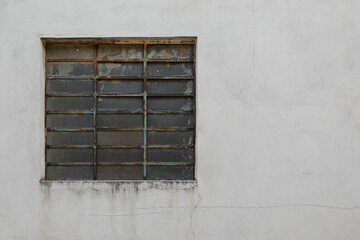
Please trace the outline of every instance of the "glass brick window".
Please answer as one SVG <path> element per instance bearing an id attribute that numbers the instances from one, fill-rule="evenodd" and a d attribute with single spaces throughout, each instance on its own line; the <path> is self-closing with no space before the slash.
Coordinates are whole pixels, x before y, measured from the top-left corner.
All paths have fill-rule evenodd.
<path id="1" fill-rule="evenodd" d="M 68 179 L 83 180 L 194 180 L 195 150 L 195 60 L 196 38 L 110 38 L 108 39 L 44 39 L 46 79 L 45 122 L 46 143 L 45 148 L 46 171 L 45 178 L 49 180 L 64 180 Z"/>

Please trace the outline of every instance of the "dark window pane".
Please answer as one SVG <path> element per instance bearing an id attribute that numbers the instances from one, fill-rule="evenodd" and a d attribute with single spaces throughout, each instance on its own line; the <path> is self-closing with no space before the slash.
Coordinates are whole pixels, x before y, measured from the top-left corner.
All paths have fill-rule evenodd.
<path id="1" fill-rule="evenodd" d="M 150 180 L 193 180 L 193 167 L 191 166 L 147 166 L 147 179 Z"/>
<path id="2" fill-rule="evenodd" d="M 99 45 L 98 48 L 98 58 L 103 59 L 101 58 L 114 60 L 119 59 L 142 59 L 143 57 L 144 52 L 143 45 L 138 45 L 122 44 L 124 45 L 119 44 L 117 45 Z"/>
<path id="3" fill-rule="evenodd" d="M 47 58 L 62 58 L 67 59 L 72 58 L 76 59 L 77 58 L 84 58 L 89 59 L 93 58 L 93 48 L 91 45 L 83 44 L 49 44 L 51 45 L 47 45 L 46 50 Z"/>
<path id="4" fill-rule="evenodd" d="M 147 66 L 147 75 L 150 76 L 183 76 L 188 77 L 193 76 L 194 71 L 194 67 L 193 63 L 148 63 Z"/>
<path id="5" fill-rule="evenodd" d="M 143 178 L 143 167 L 141 166 L 98 166 L 97 169 L 97 178 L 100 180 L 142 180 Z"/>
<path id="6" fill-rule="evenodd" d="M 47 76 L 66 76 L 71 77 L 69 76 L 76 77 L 80 77 L 89 76 L 93 75 L 93 63 L 75 62 L 48 62 L 47 65 Z"/>
<path id="7" fill-rule="evenodd" d="M 148 128 L 192 128 L 193 126 L 193 115 L 189 114 L 172 114 L 174 115 L 168 114 L 163 114 L 159 115 L 155 114 L 148 114 L 147 117 Z"/>
<path id="8" fill-rule="evenodd" d="M 141 114 L 112 114 L 100 115 L 101 114 L 97 115 L 97 127 L 100 128 L 142 128 L 143 126 L 143 115 Z"/>
<path id="9" fill-rule="evenodd" d="M 148 58 L 155 59 L 191 59 L 193 56 L 193 49 L 194 49 L 193 45 L 183 45 L 171 44 L 167 45 L 161 44 L 163 45 L 157 45 L 149 44 L 147 47 L 147 54 Z"/>
<path id="10" fill-rule="evenodd" d="M 47 169 L 47 179 L 50 180 L 80 180 L 93 179 L 93 167 L 91 166 L 48 166 Z"/>
<path id="11" fill-rule="evenodd" d="M 144 141 L 143 137 L 143 133 L 142 131 L 136 132 L 130 132 L 120 131 L 116 132 L 104 131 L 98 131 L 97 134 L 97 144 L 100 145 L 142 145 Z"/>
<path id="12" fill-rule="evenodd" d="M 193 149 L 147 149 L 147 161 L 150 162 L 193 162 L 194 160 L 194 154 Z"/>
<path id="13" fill-rule="evenodd" d="M 161 180 L 166 179 L 171 180 L 194 179 L 194 166 L 174 166 L 170 162 L 187 163 L 194 163 L 194 117 L 192 111 L 195 107 L 194 90 L 195 44 L 156 44 L 147 41 L 145 50 L 143 40 L 138 41 L 134 38 L 134 42 L 127 42 L 116 44 L 110 40 L 108 45 L 102 41 L 86 44 L 46 43 L 46 50 L 46 107 L 46 143 L 48 147 L 46 151 L 47 171 L 47 179 L 57 180 L 68 179 L 93 179 L 94 166 L 58 166 L 54 163 L 77 163 L 92 164 L 96 155 L 97 179 L 132 180 Z M 146 139 L 144 139 L 144 108 L 148 109 Z M 60 149 L 53 146 L 83 145 L 85 148 L 70 148 Z M 136 96 L 145 92 L 143 76 L 147 77 L 147 97 Z M 147 177 L 144 178 L 144 156 L 149 164 L 147 167 Z M 88 96 L 69 97 L 65 94 L 88 94 Z M 98 61 L 95 73 L 93 60 L 95 56 Z M 167 145 L 175 145 L 179 148 L 160 148 Z M 126 162 L 133 163 L 131 166 L 119 165 Z M 146 142 L 148 147 L 146 152 L 142 147 Z M 94 56 L 94 44 L 97 48 L 97 55 Z M 87 148 L 96 144 L 98 149 Z M 169 113 L 155 113 L 157 111 L 169 111 Z M 88 128 L 89 131 L 83 131 L 77 128 Z M 95 87 L 93 77 L 98 77 Z M 180 114 L 170 113 L 172 111 L 183 112 Z M 148 59 L 145 72 L 144 63 Z M 174 132 L 171 128 L 181 128 Z M 96 129 L 95 136 L 92 128 Z M 77 113 L 65 114 L 73 111 Z M 127 97 L 120 94 L 129 94 Z M 53 96 L 57 94 L 64 96 Z M 63 111 L 66 113 L 55 113 Z M 50 59 L 60 59 L 55 61 Z"/>
<path id="14" fill-rule="evenodd" d="M 193 110 L 193 99 L 188 97 L 189 98 L 182 98 L 176 97 L 178 98 L 162 97 L 149 97 L 148 100 L 148 109 L 151 110 L 181 110 L 186 111 Z"/>
<path id="15" fill-rule="evenodd" d="M 47 83 L 47 93 L 93 93 L 93 85 L 94 85 L 93 81 L 83 80 L 49 80 Z"/>
<path id="16" fill-rule="evenodd" d="M 99 63 L 98 66 L 99 76 L 142 76 L 143 74 L 143 63 Z"/>
<path id="17" fill-rule="evenodd" d="M 94 123 L 93 122 L 93 115 L 70 114 L 47 114 L 46 121 L 48 129 L 49 128 L 89 128 L 93 127 Z"/>
<path id="18" fill-rule="evenodd" d="M 97 106 L 100 111 L 112 110 L 116 111 L 117 110 L 139 110 L 139 111 L 143 110 L 143 98 L 141 97 L 123 97 L 113 98 L 107 97 L 105 98 L 98 98 L 98 102 Z"/>
<path id="19" fill-rule="evenodd" d="M 92 145 L 93 143 L 93 132 L 48 132 L 47 135 L 47 145 Z"/>
<path id="20" fill-rule="evenodd" d="M 193 137 L 193 133 L 192 131 L 188 131 L 186 132 L 148 132 L 148 144 L 151 145 L 192 145 L 194 140 Z"/>
<path id="21" fill-rule="evenodd" d="M 93 149 L 47 149 L 47 162 L 61 163 L 76 162 L 86 162 L 90 163 L 93 162 Z"/>
<path id="22" fill-rule="evenodd" d="M 81 110 L 93 110 L 94 100 L 92 97 L 47 97 L 47 102 L 46 106 L 47 110 L 60 110 L 64 111 Z"/>
<path id="23" fill-rule="evenodd" d="M 143 162 L 143 154 L 144 150 L 142 149 L 98 149 L 97 152 L 97 162 Z"/>
<path id="24" fill-rule="evenodd" d="M 150 94 L 172 93 L 177 93 L 192 94 L 193 92 L 193 83 L 191 80 L 189 81 L 166 80 L 165 80 L 149 80 L 148 83 L 148 87 L 147 92 Z"/>
<path id="25" fill-rule="evenodd" d="M 143 91 L 143 81 L 141 80 L 122 80 L 120 81 L 99 81 L 98 84 L 98 92 L 101 93 L 142 93 Z"/>

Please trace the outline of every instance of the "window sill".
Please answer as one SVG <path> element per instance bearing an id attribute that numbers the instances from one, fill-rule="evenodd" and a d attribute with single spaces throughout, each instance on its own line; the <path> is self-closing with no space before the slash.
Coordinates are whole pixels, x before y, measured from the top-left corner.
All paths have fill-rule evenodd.
<path id="1" fill-rule="evenodd" d="M 87 190 L 130 190 L 139 191 L 152 189 L 163 190 L 194 190 L 197 186 L 197 180 L 40 180 L 39 183 L 41 188 L 49 190 L 67 190 L 65 189 L 82 191 Z"/>

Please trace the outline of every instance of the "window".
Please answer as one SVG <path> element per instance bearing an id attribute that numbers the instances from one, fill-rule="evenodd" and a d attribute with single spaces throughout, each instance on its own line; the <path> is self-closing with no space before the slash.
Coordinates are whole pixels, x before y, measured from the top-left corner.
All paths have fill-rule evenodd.
<path id="1" fill-rule="evenodd" d="M 46 101 L 45 105 L 46 143 L 45 155 L 46 163 L 46 179 L 51 180 L 77 179 L 112 180 L 194 180 L 195 149 L 195 56 L 196 38 L 150 38 L 142 39 L 138 38 L 112 39 L 44 39 L 46 72 Z"/>

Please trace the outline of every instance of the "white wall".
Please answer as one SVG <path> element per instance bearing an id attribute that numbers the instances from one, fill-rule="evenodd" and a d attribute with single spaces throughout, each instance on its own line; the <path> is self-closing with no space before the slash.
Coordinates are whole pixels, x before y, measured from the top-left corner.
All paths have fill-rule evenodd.
<path id="1" fill-rule="evenodd" d="M 182 239 L 211 240 L 215 239 L 274 240 L 356 240 L 360 239 L 360 39 L 360 1 L 350 0 L 172 0 L 134 0 L 130 1 L 118 0 L 0 0 L 0 239 L 69 240 L 150 239 L 163 240 Z M 149 37 L 154 36 L 197 36 L 197 186 L 187 183 L 130 183 L 126 184 L 81 182 L 39 183 L 43 165 L 44 123 L 44 80 L 41 37 Z"/>

